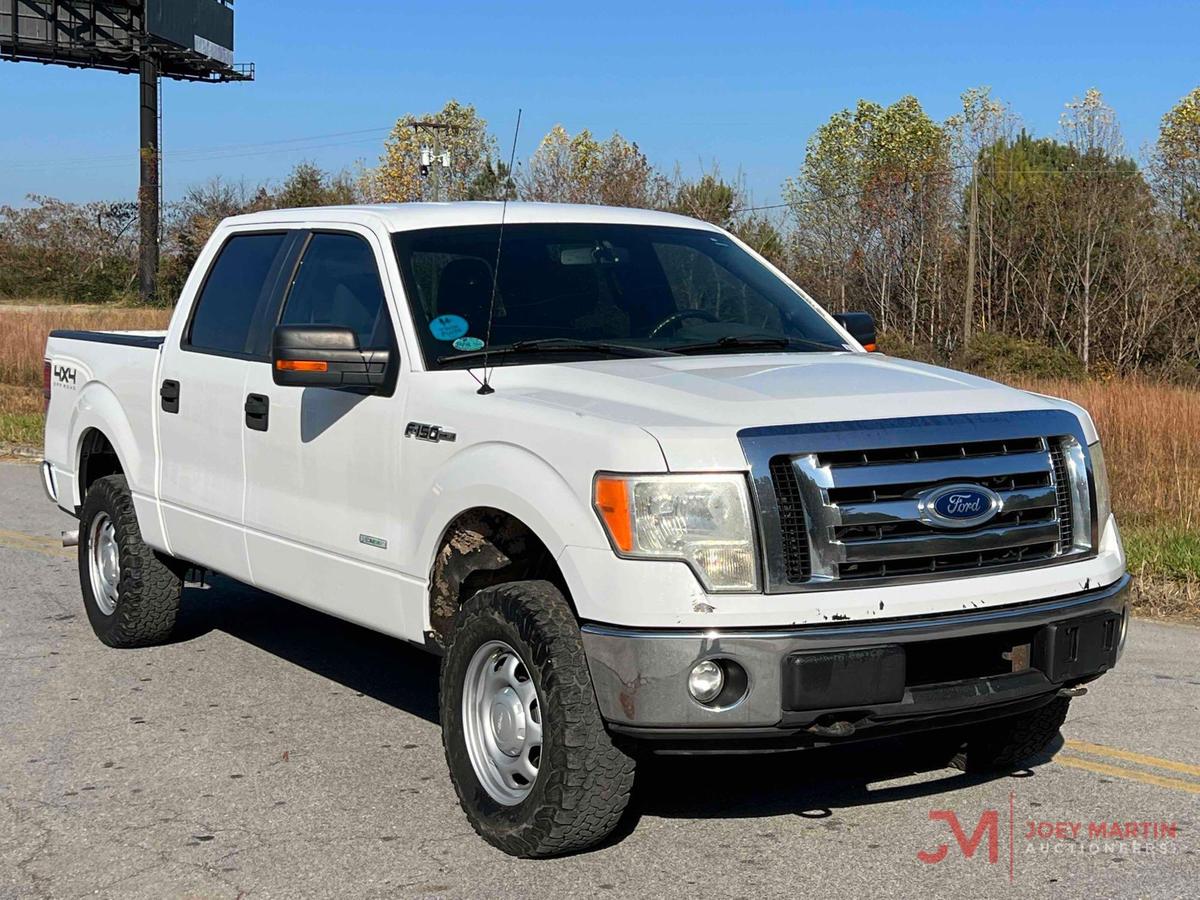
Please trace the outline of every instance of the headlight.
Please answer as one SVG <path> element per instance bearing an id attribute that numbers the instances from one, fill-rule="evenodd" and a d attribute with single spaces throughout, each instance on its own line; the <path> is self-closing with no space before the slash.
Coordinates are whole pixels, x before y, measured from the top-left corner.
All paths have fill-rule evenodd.
<path id="1" fill-rule="evenodd" d="M 1098 540 L 1103 540 L 1103 533 L 1111 513 L 1111 504 L 1109 484 L 1104 454 L 1100 442 L 1098 441 L 1089 445 L 1096 504 L 1098 529 L 1097 527 Z"/>
<path id="2" fill-rule="evenodd" d="M 757 559 L 747 486 L 744 475 L 724 474 L 644 476 L 597 475 L 594 485 L 594 504 L 617 552 L 623 557 L 679 560 L 689 563 L 708 592 L 757 590 L 759 585 Z"/>

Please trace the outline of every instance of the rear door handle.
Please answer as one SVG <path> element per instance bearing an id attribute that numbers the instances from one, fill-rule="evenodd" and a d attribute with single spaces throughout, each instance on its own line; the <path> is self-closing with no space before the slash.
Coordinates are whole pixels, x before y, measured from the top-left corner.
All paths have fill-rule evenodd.
<path id="1" fill-rule="evenodd" d="M 245 423 L 248 428 L 258 431 L 267 431 L 269 421 L 269 396 L 254 393 L 247 395 L 244 406 L 245 418 Z"/>
<path id="2" fill-rule="evenodd" d="M 180 383 L 175 380 L 165 380 L 161 383 L 160 390 L 160 398 L 161 408 L 164 412 L 171 413 L 179 413 Z"/>

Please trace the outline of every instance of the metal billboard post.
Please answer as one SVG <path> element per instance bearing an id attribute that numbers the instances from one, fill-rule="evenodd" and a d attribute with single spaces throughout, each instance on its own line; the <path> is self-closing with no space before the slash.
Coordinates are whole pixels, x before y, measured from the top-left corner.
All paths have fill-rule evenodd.
<path id="1" fill-rule="evenodd" d="M 140 135 L 139 147 L 140 163 L 139 194 L 139 299 L 144 303 L 156 302 L 159 261 L 160 209 L 160 154 L 158 130 L 158 66 L 154 55 L 148 54 L 141 57 L 139 68 L 140 90 L 140 108 L 139 113 Z"/>
<path id="2" fill-rule="evenodd" d="M 233 0 L 4 0 L 0 0 L 0 58 L 136 74 L 139 79 L 139 298 L 144 302 L 156 302 L 160 247 L 161 189 L 160 102 L 159 77 L 198 82 L 251 81 L 255 75 L 253 64 L 233 63 Z"/>

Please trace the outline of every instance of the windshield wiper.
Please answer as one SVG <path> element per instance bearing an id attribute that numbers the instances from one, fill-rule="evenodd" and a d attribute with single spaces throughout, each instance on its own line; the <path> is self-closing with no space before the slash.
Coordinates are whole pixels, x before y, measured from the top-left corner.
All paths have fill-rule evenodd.
<path id="1" fill-rule="evenodd" d="M 570 338 L 547 338 L 543 339 L 523 340 L 488 350 L 471 351 L 458 354 L 441 356 L 436 360 L 440 364 L 462 360 L 481 359 L 488 356 L 497 357 L 516 354 L 549 352 L 592 353 L 615 357 L 656 357 L 676 355 L 674 351 L 630 345 L 588 341 Z"/>
<path id="2" fill-rule="evenodd" d="M 804 346 L 818 350 L 844 352 L 848 348 L 803 338 L 778 337 L 726 336 L 716 340 L 683 345 L 671 348 L 674 352 L 684 354 L 714 351 L 745 349 L 769 349 L 774 348 L 783 349 L 795 346 Z"/>

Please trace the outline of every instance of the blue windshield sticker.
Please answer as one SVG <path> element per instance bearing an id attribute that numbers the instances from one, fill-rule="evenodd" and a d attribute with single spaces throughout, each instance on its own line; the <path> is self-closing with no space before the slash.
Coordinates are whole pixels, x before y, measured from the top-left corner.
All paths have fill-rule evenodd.
<path id="1" fill-rule="evenodd" d="M 440 341 L 451 341 L 466 334 L 469 329 L 468 321 L 460 316 L 452 314 L 445 314 L 437 317 L 430 321 L 429 326 L 430 331 L 434 338 Z"/>
<path id="2" fill-rule="evenodd" d="M 475 337 L 461 337 L 453 341 L 452 348 L 462 351 L 476 351 L 482 349 L 485 345 L 483 340 Z"/>

